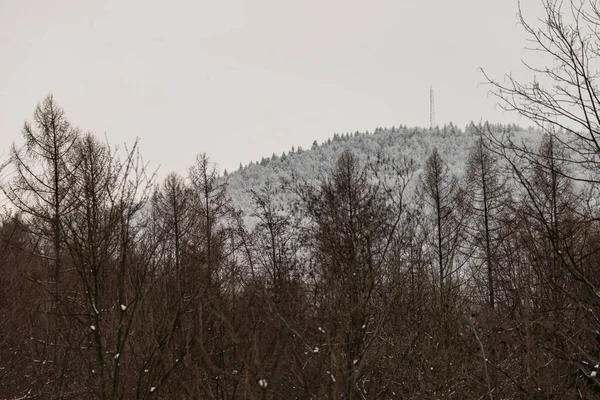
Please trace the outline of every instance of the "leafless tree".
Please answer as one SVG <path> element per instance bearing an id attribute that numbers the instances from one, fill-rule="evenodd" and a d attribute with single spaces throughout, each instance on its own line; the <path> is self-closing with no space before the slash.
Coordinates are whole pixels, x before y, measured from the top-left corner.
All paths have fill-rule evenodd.
<path id="1" fill-rule="evenodd" d="M 70 124 L 64 112 L 58 105 L 50 94 L 35 109 L 32 123 L 26 122 L 22 131 L 24 143 L 20 148 L 16 144 L 11 147 L 10 160 L 12 179 L 1 188 L 13 207 L 20 211 L 21 216 L 17 221 L 23 221 L 25 227 L 38 238 L 34 248 L 28 249 L 36 254 L 40 266 L 45 266 L 45 273 L 34 278 L 39 284 L 39 293 L 45 300 L 34 313 L 37 328 L 33 334 L 38 344 L 34 358 L 40 359 L 40 367 L 35 369 L 37 377 L 31 380 L 36 382 L 34 391 L 41 390 L 59 396 L 65 389 L 64 368 L 68 359 L 69 349 L 65 342 L 69 333 L 64 300 L 67 287 L 61 286 L 68 281 L 68 268 L 63 262 L 62 252 L 64 241 L 62 226 L 65 214 L 72 208 L 69 196 L 78 162 L 68 162 L 73 159 L 73 151 L 79 137 L 79 131 Z"/>
<path id="2" fill-rule="evenodd" d="M 596 170 L 600 151 L 600 105 L 598 87 L 598 64 L 600 52 L 600 37 L 598 31 L 600 24 L 600 10 L 594 1 L 580 0 L 565 2 L 557 0 L 541 0 L 546 13 L 537 21 L 528 21 L 520 9 L 518 16 L 532 46 L 529 50 L 537 61 L 524 63 L 535 76 L 529 83 L 520 82 L 508 75 L 503 83 L 486 75 L 487 81 L 493 85 L 492 92 L 505 110 L 517 112 L 536 124 L 541 130 L 551 134 L 561 131 L 563 135 L 557 135 L 557 139 L 567 148 L 571 150 L 571 159 L 566 161 L 579 165 L 591 174 L 585 175 L 573 170 L 570 178 L 583 181 L 598 182 Z"/>
<path id="3" fill-rule="evenodd" d="M 587 265 L 599 249 L 588 241 L 595 236 L 598 212 L 595 199 L 598 181 L 597 169 L 599 152 L 598 137 L 600 126 L 598 88 L 598 69 L 600 13 L 596 2 L 583 0 L 565 3 L 553 0 L 543 0 L 545 15 L 537 22 L 528 21 L 520 10 L 518 15 L 532 45 L 531 51 L 540 56 L 537 63 L 525 63 L 534 76 L 529 83 L 518 82 L 509 75 L 503 83 L 485 76 L 493 86 L 492 92 L 504 109 L 517 112 L 532 121 L 545 133 L 539 149 L 513 142 L 509 135 L 496 135 L 488 130 L 486 134 L 491 140 L 494 151 L 507 162 L 514 178 L 524 195 L 518 214 L 528 221 L 518 232 L 525 247 L 520 253 L 524 256 L 529 286 L 521 289 L 525 294 L 527 359 L 526 370 L 532 381 L 544 381 L 546 391 L 557 390 L 556 376 L 549 374 L 543 380 L 533 365 L 553 360 L 555 373 L 563 368 L 572 371 L 573 384 L 580 393 L 596 390 L 598 383 L 589 370 L 590 354 L 585 351 L 591 338 L 582 333 L 599 327 L 594 311 L 589 320 L 576 309 L 595 310 L 600 301 L 597 283 L 587 270 Z M 530 381 L 520 386 L 531 391 Z M 572 321 L 567 327 L 560 323 L 566 319 Z M 553 332 L 546 336 L 540 332 Z"/>
<path id="4" fill-rule="evenodd" d="M 451 304 L 451 298 L 460 284 L 458 272 L 465 264 L 465 259 L 460 256 L 460 247 L 463 236 L 462 227 L 466 214 L 461 206 L 464 198 L 464 193 L 457 178 L 450 170 L 435 147 L 424 165 L 417 190 L 418 197 L 424 204 L 424 210 L 429 219 L 431 230 L 430 242 L 433 261 L 432 263 L 434 280 L 437 284 L 437 297 L 439 309 L 448 309 Z"/>
<path id="5" fill-rule="evenodd" d="M 330 385 L 329 395 L 333 398 L 360 398 L 368 393 L 377 393 L 377 378 L 374 374 L 379 363 L 379 335 L 389 310 L 388 305 L 381 302 L 382 289 L 386 278 L 384 272 L 399 217 L 392 214 L 381 186 L 370 182 L 366 169 L 351 152 L 345 151 L 339 158 L 329 177 L 323 181 L 318 190 L 307 195 L 307 210 L 314 223 L 313 243 L 319 280 L 317 286 L 322 329 L 326 346 L 323 350 L 327 362 Z"/>

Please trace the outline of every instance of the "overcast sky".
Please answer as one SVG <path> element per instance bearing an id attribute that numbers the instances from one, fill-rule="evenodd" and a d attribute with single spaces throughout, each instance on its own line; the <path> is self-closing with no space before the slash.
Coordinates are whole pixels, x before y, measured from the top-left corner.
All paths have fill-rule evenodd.
<path id="1" fill-rule="evenodd" d="M 517 24 L 517 0 L 293 0 L 123 0 L 105 1 L 62 0 L 0 0 L 0 156 L 6 157 L 9 144 L 19 140 L 23 120 L 30 119 L 35 105 L 52 92 L 72 123 L 100 135 L 106 134 L 112 143 L 131 142 L 139 136 L 143 155 L 155 165 L 161 164 L 161 177 L 173 170 L 184 173 L 199 152 L 206 152 L 223 169 L 235 169 L 238 165 L 298 146 L 309 147 L 314 139 L 321 142 L 337 132 L 362 131 L 395 125 L 429 126 L 429 85 L 434 86 L 437 123 L 452 122 L 462 127 L 470 121 L 520 122 L 515 115 L 507 114 L 495 107 L 479 68 L 500 79 L 504 73 L 525 74 L 521 63 L 526 43 L 523 29 Z M 523 0 L 523 12 L 532 19 L 542 15 L 539 0 Z"/>

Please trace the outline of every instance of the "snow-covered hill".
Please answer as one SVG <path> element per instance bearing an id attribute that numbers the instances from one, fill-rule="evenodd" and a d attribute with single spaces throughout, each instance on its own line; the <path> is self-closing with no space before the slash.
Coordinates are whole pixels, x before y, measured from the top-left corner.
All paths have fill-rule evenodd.
<path id="1" fill-rule="evenodd" d="M 460 177 L 469 151 L 479 134 L 476 126 L 468 125 L 464 130 L 451 124 L 431 129 L 405 127 L 379 128 L 372 133 L 336 134 L 326 142 L 320 144 L 314 143 L 310 150 L 294 149 L 287 153 L 273 156 L 240 168 L 236 172 L 227 174 L 228 192 L 236 206 L 246 211 L 252 210 L 253 204 L 247 191 L 264 187 L 268 181 L 279 200 L 282 204 L 289 204 L 291 193 L 278 189 L 282 181 L 300 180 L 306 182 L 315 182 L 327 176 L 333 164 L 344 150 L 350 150 L 366 163 L 373 163 L 378 160 L 413 160 L 415 169 L 413 183 L 418 176 L 421 166 L 435 146 L 454 174 Z M 531 129 L 524 130 L 514 125 L 491 125 L 490 129 L 500 135 L 509 133 L 515 142 L 536 143 L 541 135 L 538 131 Z M 383 168 L 382 175 L 386 174 L 387 169 Z"/>

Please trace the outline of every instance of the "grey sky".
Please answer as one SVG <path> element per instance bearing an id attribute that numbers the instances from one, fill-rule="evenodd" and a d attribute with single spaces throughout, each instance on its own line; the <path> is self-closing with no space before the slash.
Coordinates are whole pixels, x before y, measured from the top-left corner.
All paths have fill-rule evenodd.
<path id="1" fill-rule="evenodd" d="M 519 121 L 495 108 L 478 66 L 498 78 L 511 71 L 520 76 L 524 70 L 520 63 L 526 43 L 523 30 L 516 22 L 517 0 L 379 0 L 276 0 L 66 1 L 0 0 L 0 144 L 5 158 L 9 143 L 19 140 L 23 121 L 30 118 L 36 104 L 51 91 L 74 124 L 100 135 L 106 134 L 112 143 L 132 142 L 139 135 L 143 154 L 154 165 L 161 164 L 161 177 L 172 170 L 184 172 L 199 152 L 206 151 L 221 169 L 235 169 L 238 165 L 298 146 L 309 147 L 313 140 L 323 141 L 335 132 L 361 131 L 398 124 L 425 126 L 429 125 L 429 84 L 435 88 L 437 123 L 453 122 L 462 127 L 471 120 L 487 119 L 500 122 Z M 523 11 L 533 19 L 540 16 L 541 7 L 538 0 L 523 0 Z"/>

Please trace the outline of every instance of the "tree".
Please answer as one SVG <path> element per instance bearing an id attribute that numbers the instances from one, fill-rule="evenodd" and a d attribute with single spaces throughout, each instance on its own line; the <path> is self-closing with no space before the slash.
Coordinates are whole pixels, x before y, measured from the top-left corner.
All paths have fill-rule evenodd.
<path id="1" fill-rule="evenodd" d="M 226 184 L 222 183 L 218 181 L 219 176 L 216 167 L 211 163 L 207 154 L 204 153 L 197 155 L 195 164 L 189 170 L 189 178 L 192 191 L 194 209 L 196 210 L 197 220 L 200 235 L 196 237 L 204 242 L 202 247 L 204 252 L 202 261 L 206 269 L 206 279 L 210 288 L 217 281 L 218 267 L 221 258 L 219 252 L 222 233 L 218 224 L 219 218 L 225 216 L 228 212 L 225 192 Z"/>
<path id="2" fill-rule="evenodd" d="M 190 229 L 191 239 L 188 256 L 195 275 L 190 296 L 195 311 L 190 322 L 190 328 L 195 346 L 191 346 L 189 373 L 196 369 L 195 380 L 200 375 L 211 384 L 197 386 L 204 397 L 228 398 L 235 390 L 238 377 L 232 377 L 229 371 L 238 369 L 237 360 L 234 356 L 235 352 L 231 353 L 225 352 L 228 347 L 235 348 L 235 339 L 231 316 L 232 310 L 225 294 L 231 288 L 227 284 L 230 277 L 225 272 L 227 261 L 225 246 L 228 238 L 227 224 L 231 211 L 226 193 L 226 182 L 219 181 L 219 175 L 216 167 L 205 152 L 196 157 L 195 163 L 189 170 L 192 225 Z"/>
<path id="3" fill-rule="evenodd" d="M 162 248 L 161 255 L 165 257 L 164 263 L 164 267 L 170 270 L 167 272 L 176 275 L 182 274 L 182 259 L 186 242 L 189 244 L 189 238 L 192 224 L 191 217 L 191 205 L 192 201 L 190 191 L 182 177 L 175 173 L 171 173 L 165 179 L 160 190 L 155 191 L 152 200 L 153 210 L 156 217 L 156 224 L 157 234 L 161 241 Z"/>
<path id="4" fill-rule="evenodd" d="M 480 126 L 477 130 L 479 135 L 467 158 L 465 177 L 465 205 L 468 216 L 466 223 L 466 237 L 470 247 L 468 251 L 471 255 L 471 263 L 473 267 L 472 276 L 475 282 L 475 290 L 487 291 L 486 302 L 492 312 L 484 313 L 484 327 L 482 331 L 487 333 L 483 338 L 477 337 L 483 352 L 489 354 L 484 361 L 484 369 L 489 393 L 496 391 L 498 385 L 496 368 L 498 364 L 496 335 L 498 323 L 497 315 L 493 312 L 499 299 L 498 291 L 501 287 L 502 272 L 501 247 L 502 241 L 506 239 L 506 231 L 501 228 L 509 214 L 510 200 L 506 178 L 503 177 L 497 156 L 488 149 Z M 477 334 L 475 325 L 472 330 Z"/>
<path id="5" fill-rule="evenodd" d="M 297 223 L 289 212 L 284 211 L 283 206 L 279 206 L 274 198 L 275 192 L 274 186 L 271 182 L 267 182 L 264 187 L 250 190 L 249 194 L 255 204 L 255 210 L 251 215 L 257 219 L 256 226 L 250 235 L 256 243 L 254 251 L 254 262 L 261 270 L 252 272 L 264 274 L 265 280 L 272 291 L 274 297 L 281 300 L 285 299 L 288 284 L 299 277 L 295 257 L 300 245 L 294 240 L 298 236 L 297 229 Z"/>
<path id="6" fill-rule="evenodd" d="M 565 134 L 556 137 L 564 146 L 572 151 L 572 159 L 568 162 L 580 165 L 593 173 L 590 178 L 581 174 L 569 175 L 571 179 L 598 182 L 597 167 L 600 154 L 600 101 L 598 89 L 598 64 L 600 53 L 600 36 L 597 31 L 600 26 L 600 9 L 594 1 L 581 0 L 566 2 L 555 0 L 541 0 L 546 14 L 539 20 L 541 28 L 528 21 L 519 9 L 518 18 L 533 46 L 530 51 L 536 54 L 536 60 L 546 60 L 538 54 L 548 57 L 547 65 L 524 63 L 534 75 L 533 81 L 525 83 L 520 82 L 508 75 L 504 83 L 484 75 L 493 88 L 491 92 L 496 96 L 501 107 L 506 110 L 517 112 L 536 124 L 542 131 L 551 134 L 561 131 Z"/>
<path id="7" fill-rule="evenodd" d="M 72 207 L 64 217 L 63 228 L 65 240 L 65 250 L 69 255 L 70 264 L 77 272 L 76 283 L 71 294 L 72 298 L 77 299 L 68 305 L 74 330 L 84 334 L 75 335 L 74 343 L 86 342 L 95 350 L 90 358 L 84 353 L 77 356 L 80 363 L 78 374 L 81 381 L 88 382 L 80 391 L 106 399 L 114 389 L 110 384 L 111 357 L 106 354 L 114 350 L 108 337 L 111 336 L 110 310 L 114 309 L 115 267 L 114 260 L 118 258 L 119 244 L 116 234 L 120 221 L 119 209 L 112 199 L 118 178 L 115 164 L 110 149 L 98 141 L 90 134 L 86 134 L 74 147 L 72 159 L 80 164 L 72 180 L 73 190 L 69 197 Z M 97 370 L 97 374 L 90 373 Z"/>
<path id="8" fill-rule="evenodd" d="M 502 175 L 498 159 L 496 155 L 488 149 L 480 126 L 479 135 L 467 158 L 465 174 L 465 204 L 469 212 L 467 235 L 468 240 L 473 248 L 473 256 L 471 260 L 475 263 L 475 279 L 481 281 L 482 270 L 484 270 L 487 293 L 487 303 L 490 308 L 494 308 L 497 302 L 496 281 L 500 264 L 498 249 L 499 244 L 503 237 L 501 225 L 508 211 L 508 203 L 509 199 L 506 179 Z"/>
<path id="9" fill-rule="evenodd" d="M 313 243 L 319 280 L 317 288 L 323 327 L 330 352 L 327 356 L 328 368 L 332 382 L 330 393 L 331 398 L 361 398 L 360 384 L 366 393 L 376 393 L 380 388 L 372 375 L 378 368 L 378 333 L 388 309 L 380 300 L 382 284 L 385 278 L 383 274 L 397 219 L 392 215 L 379 186 L 370 182 L 366 168 L 361 165 L 357 157 L 349 151 L 344 151 L 338 159 L 329 178 L 323 181 L 316 192 L 311 192 L 306 196 L 308 212 L 314 224 Z"/>
<path id="10" fill-rule="evenodd" d="M 429 326 L 429 340 L 424 340 L 422 352 L 429 355 L 424 359 L 430 366 L 431 373 L 428 378 L 431 382 L 424 394 L 429 397 L 439 392 L 445 392 L 455 385 L 460 385 L 460 376 L 455 373 L 453 363 L 461 352 L 462 342 L 461 329 L 464 325 L 462 307 L 463 299 L 462 294 L 464 275 L 461 271 L 468 260 L 468 253 L 462 252 L 465 238 L 464 228 L 466 215 L 464 204 L 464 192 L 456 178 L 435 147 L 423 167 L 416 190 L 416 196 L 420 203 L 417 209 L 421 214 L 421 229 L 424 235 L 425 261 L 430 273 L 429 278 L 434 293 L 428 300 L 431 313 L 425 323 Z"/>
<path id="11" fill-rule="evenodd" d="M 79 131 L 70 124 L 64 112 L 55 101 L 52 95 L 48 95 L 41 104 L 37 106 L 33 116 L 33 124 L 26 121 L 22 132 L 25 143 L 22 147 L 11 146 L 11 162 L 15 175 L 13 181 L 2 188 L 11 203 L 33 222 L 35 218 L 36 233 L 46 239 L 51 245 L 49 253 L 53 263 L 53 278 L 55 282 L 55 292 L 59 292 L 60 259 L 59 255 L 62 241 L 61 232 L 61 218 L 71 206 L 67 201 L 77 162 L 70 162 L 73 149 L 79 137 Z"/>
<path id="12" fill-rule="evenodd" d="M 34 252 L 46 270 L 45 275 L 34 278 L 40 285 L 40 292 L 46 300 L 32 317 L 42 323 L 35 332 L 40 344 L 38 356 L 47 361 L 39 370 L 41 382 L 50 379 L 57 384 L 44 387 L 47 391 L 58 396 L 63 390 L 64 380 L 60 368 L 64 367 L 68 351 L 64 344 L 68 331 L 68 325 L 65 321 L 63 281 L 67 280 L 66 274 L 67 268 L 63 264 L 62 253 L 64 241 L 62 225 L 66 214 L 72 207 L 69 196 L 78 162 L 73 160 L 73 150 L 79 138 L 79 131 L 70 124 L 64 112 L 55 101 L 52 95 L 48 95 L 35 109 L 32 123 L 25 122 L 22 134 L 25 143 L 20 147 L 13 145 L 10 151 L 10 163 L 13 173 L 13 179 L 2 187 L 3 192 L 14 207 L 22 213 L 20 219 L 38 239 Z"/>
<path id="13" fill-rule="evenodd" d="M 532 283 L 525 298 L 525 310 L 532 313 L 538 310 L 544 317 L 536 320 L 533 314 L 526 324 L 528 339 L 535 335 L 535 328 L 547 330 L 551 327 L 554 337 L 538 336 L 539 344 L 527 339 L 528 355 L 533 347 L 541 356 L 538 362 L 556 358 L 570 361 L 562 365 L 572 378 L 571 385 L 576 388 L 578 397 L 595 396 L 600 386 L 594 372 L 590 370 L 588 348 L 598 348 L 584 332 L 597 331 L 600 319 L 594 316 L 591 321 L 574 310 L 579 306 L 594 311 L 600 304 L 600 286 L 588 269 L 588 264 L 599 250 L 598 244 L 589 243 L 597 228 L 598 209 L 597 204 L 598 165 L 600 153 L 600 101 L 598 87 L 600 44 L 600 10 L 594 1 L 581 0 L 575 1 L 542 0 L 544 14 L 538 24 L 527 20 L 520 9 L 518 16 L 536 55 L 536 63 L 525 63 L 534 76 L 529 82 L 520 82 L 509 75 L 503 83 L 486 76 L 501 107 L 518 113 L 536 124 L 545 134 L 537 151 L 511 140 L 508 135 L 500 136 L 487 132 L 495 152 L 509 164 L 516 182 L 524 192 L 520 213 L 527 216 L 528 223 L 523 228 L 526 249 L 524 255 L 532 269 L 530 275 Z M 547 393 L 557 393 L 557 375 L 549 375 L 545 382 Z M 566 319 L 571 321 L 567 326 L 557 328 Z M 536 326 L 541 320 L 547 324 L 542 328 Z M 529 356 L 528 373 L 533 371 Z M 587 199 L 581 196 L 584 192 L 589 194 Z M 543 356 L 549 349 L 551 355 Z M 565 393 L 572 389 L 563 387 Z M 555 315 L 551 320 L 546 315 Z"/>
<path id="14" fill-rule="evenodd" d="M 120 158 L 119 153 L 90 134 L 85 134 L 75 146 L 74 158 L 80 164 L 73 181 L 72 208 L 64 220 L 65 251 L 69 256 L 70 264 L 77 274 L 69 294 L 70 301 L 68 308 L 73 333 L 70 345 L 75 349 L 80 342 L 86 344 L 77 358 L 78 372 L 71 375 L 79 378 L 77 389 L 86 395 L 104 399 L 118 397 L 137 391 L 139 397 L 147 393 L 150 382 L 135 381 L 134 377 L 165 377 L 171 367 L 156 361 L 155 353 L 168 342 L 171 336 L 156 334 L 159 330 L 169 331 L 163 325 L 146 322 L 143 330 L 140 325 L 143 320 L 154 314 L 154 299 L 145 296 L 152 292 L 156 270 L 153 258 L 158 243 L 146 226 L 146 216 L 143 211 L 148 201 L 153 177 L 146 175 L 146 166 L 139 156 L 137 143 Z M 152 339 L 155 333 L 156 346 L 135 344 Z"/>
<path id="15" fill-rule="evenodd" d="M 450 296 L 457 289 L 458 281 L 457 272 L 464 264 L 464 260 L 460 260 L 460 246 L 463 233 L 461 229 L 466 215 L 461 207 L 464 197 L 464 193 L 460 187 L 458 179 L 454 176 L 435 147 L 425 163 L 417 190 L 417 194 L 424 204 L 428 213 L 432 231 L 430 242 L 433 255 L 434 277 L 438 290 L 438 306 L 442 309 L 447 309 L 451 306 Z"/>

